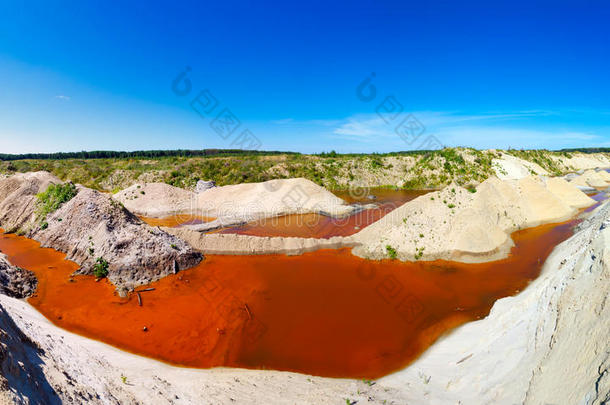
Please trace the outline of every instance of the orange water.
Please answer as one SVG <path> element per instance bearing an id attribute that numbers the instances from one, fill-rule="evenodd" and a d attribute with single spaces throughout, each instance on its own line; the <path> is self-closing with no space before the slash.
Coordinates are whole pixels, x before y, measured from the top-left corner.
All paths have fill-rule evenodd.
<path id="1" fill-rule="evenodd" d="M 323 238 L 329 238 L 335 236 L 349 236 L 383 217 L 388 213 L 405 203 L 428 192 L 429 191 L 381 189 L 374 189 L 370 190 L 357 190 L 357 193 L 341 192 L 335 194 L 349 203 L 367 204 L 374 203 L 377 207 L 361 211 L 344 218 L 333 218 L 318 214 L 299 214 L 270 218 L 266 218 L 241 226 L 221 230 L 220 233 L 233 233 L 256 236 L 306 237 Z M 366 197 L 372 194 L 377 198 L 371 200 Z"/>
<path id="2" fill-rule="evenodd" d="M 97 282 L 93 276 L 69 276 L 78 266 L 53 249 L 40 248 L 37 242 L 12 234 L 0 234 L 0 248 L 14 264 L 34 271 L 39 279 L 38 291 L 28 301 L 54 323 L 68 330 L 115 345 L 120 348 L 175 364 L 196 367 L 224 366 L 286 370 L 331 377 L 376 378 L 405 367 L 445 332 L 463 323 L 486 316 L 496 299 L 520 292 L 538 275 L 542 264 L 555 245 L 571 235 L 574 221 L 559 224 L 545 225 L 514 233 L 515 246 L 507 259 L 489 263 L 469 264 L 440 261 L 427 262 L 367 261 L 351 255 L 348 249 L 319 251 L 298 256 L 269 255 L 265 256 L 209 256 L 198 266 L 149 285 L 156 290 L 141 293 L 142 307 L 135 294 L 120 299 L 107 279 Z"/>
<path id="3" fill-rule="evenodd" d="M 186 225 L 194 225 L 212 221 L 217 218 L 209 217 L 198 216 L 187 214 L 180 214 L 161 218 L 146 217 L 142 216 L 141 215 L 140 219 L 146 223 L 151 226 L 172 227 L 176 227 Z"/>

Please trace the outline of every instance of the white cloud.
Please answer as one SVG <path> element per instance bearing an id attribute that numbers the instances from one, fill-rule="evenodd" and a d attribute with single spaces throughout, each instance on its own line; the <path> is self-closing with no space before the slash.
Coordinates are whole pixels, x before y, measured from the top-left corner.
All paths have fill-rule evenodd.
<path id="1" fill-rule="evenodd" d="M 553 148 L 594 146 L 606 143 L 610 134 L 609 129 L 586 130 L 552 126 L 536 119 L 558 114 L 551 111 L 533 110 L 502 113 L 493 113 L 471 115 L 448 112 L 421 111 L 412 113 L 426 128 L 425 134 L 434 136 L 447 146 L 469 146 L 480 148 Z M 402 142 L 395 129 L 401 118 L 397 119 L 393 122 L 387 123 L 376 114 L 367 114 L 347 118 L 333 130 L 333 137 L 359 143 L 376 144 L 389 148 L 408 149 L 408 145 Z"/>
<path id="2" fill-rule="evenodd" d="M 64 101 L 68 101 L 72 98 L 71 97 L 64 95 L 57 95 L 53 98 L 58 99 Z"/>

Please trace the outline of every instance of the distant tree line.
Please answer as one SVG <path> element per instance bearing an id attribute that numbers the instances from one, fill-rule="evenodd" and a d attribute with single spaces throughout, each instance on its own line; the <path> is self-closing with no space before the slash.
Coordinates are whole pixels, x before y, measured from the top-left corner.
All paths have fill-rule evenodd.
<path id="1" fill-rule="evenodd" d="M 214 156 L 255 155 L 298 154 L 294 152 L 266 151 L 258 151 L 234 149 L 218 149 L 186 150 L 180 149 L 178 150 L 156 150 L 134 151 L 92 151 L 70 152 L 44 153 L 12 154 L 4 154 L 0 153 L 0 160 L 8 161 L 30 159 L 46 159 L 50 160 L 63 159 L 96 159 L 119 158 L 150 158 L 173 157 L 191 157 Z"/>
<path id="2" fill-rule="evenodd" d="M 558 152 L 573 152 L 592 153 L 606 153 L 610 152 L 610 148 L 606 147 L 595 147 L 591 148 L 569 148 L 558 150 Z"/>

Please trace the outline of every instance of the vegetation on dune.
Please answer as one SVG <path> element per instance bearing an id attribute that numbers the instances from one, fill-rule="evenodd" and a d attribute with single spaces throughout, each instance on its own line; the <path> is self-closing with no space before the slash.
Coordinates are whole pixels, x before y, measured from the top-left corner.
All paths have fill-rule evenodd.
<path id="1" fill-rule="evenodd" d="M 552 153 L 547 150 L 511 150 L 507 151 L 512 155 L 536 164 L 544 169 L 552 175 L 557 176 L 563 174 L 566 168 L 562 168 L 558 160 L 551 159 Z M 568 152 L 560 152 L 556 154 L 568 158 L 572 157 Z"/>
<path id="2" fill-rule="evenodd" d="M 100 278 L 106 277 L 108 274 L 109 263 L 103 258 L 102 257 L 98 257 L 95 264 L 94 265 L 93 272 L 95 277 Z"/>
<path id="3" fill-rule="evenodd" d="M 493 160 L 507 153 L 539 165 L 556 176 L 572 169 L 559 161 L 558 157 L 569 158 L 573 155 L 569 152 L 552 152 L 543 150 L 523 151 L 482 151 L 470 148 L 447 148 L 439 151 L 415 151 L 380 154 L 339 154 L 333 151 L 316 155 L 305 155 L 297 153 L 233 151 L 221 150 L 181 151 L 102 152 L 80 152 L 71 154 L 25 155 L 39 158 L 17 159 L 12 155 L 0 155 L 0 159 L 11 156 L 11 160 L 0 161 L 0 173 L 11 173 L 44 170 L 52 173 L 61 179 L 99 190 L 116 192 L 137 182 L 162 182 L 182 188 L 193 188 L 199 179 L 214 180 L 219 185 L 266 181 L 274 179 L 302 177 L 333 190 L 347 189 L 354 186 L 381 187 L 397 187 L 407 189 L 423 189 L 440 188 L 453 182 L 473 191 L 475 186 L 494 174 Z"/>
<path id="4" fill-rule="evenodd" d="M 41 222 L 41 228 L 44 229 L 49 226 L 46 220 L 47 215 L 57 210 L 61 205 L 70 200 L 76 195 L 77 191 L 75 185 L 69 182 L 64 184 L 51 184 L 44 192 L 37 194 L 37 207 L 36 212 L 37 216 Z"/>
<path id="5" fill-rule="evenodd" d="M 385 247 L 389 258 L 393 260 L 395 260 L 397 257 L 397 253 L 396 249 L 389 245 L 385 245 L 387 246 Z"/>

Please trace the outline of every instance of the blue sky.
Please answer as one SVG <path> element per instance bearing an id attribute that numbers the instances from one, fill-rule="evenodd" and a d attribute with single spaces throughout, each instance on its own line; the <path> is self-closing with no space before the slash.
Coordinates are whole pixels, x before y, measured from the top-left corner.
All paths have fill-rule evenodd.
<path id="1" fill-rule="evenodd" d="M 227 148 L 239 146 L 240 133 L 248 129 L 264 150 L 379 152 L 413 149 L 430 134 L 447 146 L 554 148 L 586 146 L 610 146 L 610 23 L 610 5 L 601 1 L 446 2 L 259 2 L 134 2 L 129 5 L 110 5 L 106 2 L 3 2 L 0 6 L 0 152 L 11 153 L 68 151 L 199 148 Z M 227 107 L 241 124 L 232 134 L 219 134 L 209 124 Z M 424 132 L 416 141 L 407 142 L 395 132 L 397 124 L 414 116 Z M 216 108 L 202 118 L 189 104 L 204 89 L 216 99 Z M 172 82 L 188 66 L 191 92 L 181 97 L 172 91 Z M 368 102 L 357 96 L 357 87 L 370 77 L 377 96 Z M 392 102 L 402 105 L 401 114 L 377 114 Z"/>

